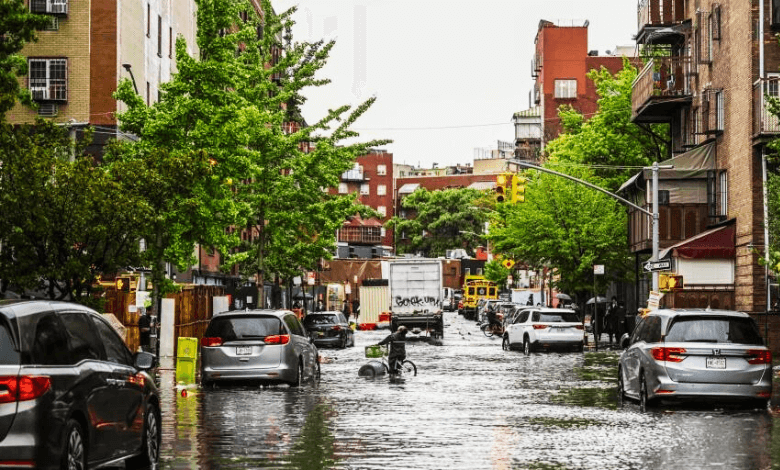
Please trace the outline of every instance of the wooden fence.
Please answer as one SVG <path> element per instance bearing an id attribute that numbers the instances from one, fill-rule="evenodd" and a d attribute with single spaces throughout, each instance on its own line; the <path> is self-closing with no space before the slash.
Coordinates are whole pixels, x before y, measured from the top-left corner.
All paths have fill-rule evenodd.
<path id="1" fill-rule="evenodd" d="M 174 332 L 174 348 L 178 341 L 178 337 L 194 337 L 200 339 L 203 335 L 210 319 L 213 315 L 213 297 L 224 295 L 224 288 L 220 286 L 208 286 L 196 285 L 194 286 L 183 286 L 182 291 L 176 294 L 171 294 L 166 297 L 175 299 Z M 131 351 L 136 351 L 140 343 L 139 339 L 138 322 L 140 316 L 139 312 L 129 312 L 128 307 L 135 303 L 135 293 L 118 291 L 114 288 L 108 287 L 106 291 L 106 299 L 105 312 L 113 314 L 127 329 L 126 342 Z"/>

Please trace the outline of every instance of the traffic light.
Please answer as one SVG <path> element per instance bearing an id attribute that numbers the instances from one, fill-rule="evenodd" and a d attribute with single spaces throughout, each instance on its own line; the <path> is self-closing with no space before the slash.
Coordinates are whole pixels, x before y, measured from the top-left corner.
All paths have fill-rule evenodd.
<path id="1" fill-rule="evenodd" d="M 498 175 L 496 179 L 496 183 L 495 194 L 496 202 L 500 203 L 507 202 L 511 199 L 511 190 L 513 182 L 513 174 L 504 172 Z"/>
<path id="2" fill-rule="evenodd" d="M 116 287 L 117 291 L 128 292 L 130 291 L 130 279 L 126 278 L 117 278 L 116 281 Z"/>
<path id="3" fill-rule="evenodd" d="M 669 291 L 680 290 L 684 288 L 683 277 L 682 275 L 671 274 L 665 273 L 661 273 L 659 276 L 659 290 L 664 291 Z"/>
<path id="4" fill-rule="evenodd" d="M 521 203 L 525 201 L 525 184 L 527 180 L 526 178 L 516 174 L 512 180 L 511 191 L 511 202 L 516 203 Z"/>
<path id="5" fill-rule="evenodd" d="M 510 269 L 515 265 L 515 262 L 513 260 L 509 259 L 506 259 L 502 261 L 502 264 L 505 268 Z"/>

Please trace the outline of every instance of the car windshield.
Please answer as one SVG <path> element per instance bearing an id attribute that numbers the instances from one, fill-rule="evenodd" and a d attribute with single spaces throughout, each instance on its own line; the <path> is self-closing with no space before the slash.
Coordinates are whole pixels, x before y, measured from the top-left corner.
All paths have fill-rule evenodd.
<path id="1" fill-rule="evenodd" d="M 304 318 L 304 325 L 308 326 L 312 325 L 316 325 L 329 324 L 339 323 L 338 317 L 334 314 L 330 314 L 328 315 L 309 315 Z"/>
<path id="2" fill-rule="evenodd" d="M 222 318 L 214 318 L 209 325 L 205 334 L 208 337 L 219 337 L 224 341 L 228 341 L 246 339 L 261 339 L 271 335 L 287 334 L 286 333 L 279 318 L 272 316 L 231 316 Z"/>
<path id="3" fill-rule="evenodd" d="M 579 319 L 575 313 L 571 312 L 562 312 L 560 313 L 541 313 L 538 321 L 547 323 L 570 322 L 579 322 Z"/>
<path id="4" fill-rule="evenodd" d="M 682 317 L 677 319 L 672 323 L 666 336 L 665 342 L 703 342 L 763 345 L 763 341 L 754 321 L 750 318 L 738 317 Z"/>

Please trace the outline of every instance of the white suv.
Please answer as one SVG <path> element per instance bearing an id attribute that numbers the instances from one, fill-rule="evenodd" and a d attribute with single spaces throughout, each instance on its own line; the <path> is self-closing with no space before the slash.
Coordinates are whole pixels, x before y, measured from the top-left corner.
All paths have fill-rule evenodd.
<path id="1" fill-rule="evenodd" d="M 583 331 L 583 325 L 575 311 L 570 309 L 562 309 L 534 307 L 522 311 L 515 319 L 513 323 L 507 326 L 503 339 L 502 345 L 504 350 L 511 350 L 522 344 L 524 353 L 528 355 L 532 350 L 540 348 L 564 348 L 582 351 L 584 338 Z"/>

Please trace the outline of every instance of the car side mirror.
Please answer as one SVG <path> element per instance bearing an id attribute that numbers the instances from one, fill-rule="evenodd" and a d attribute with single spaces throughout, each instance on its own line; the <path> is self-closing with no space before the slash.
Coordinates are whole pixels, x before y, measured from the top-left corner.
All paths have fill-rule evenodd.
<path id="1" fill-rule="evenodd" d="M 620 341 L 620 347 L 623 349 L 627 349 L 630 343 L 630 337 L 628 333 L 624 333 L 621 338 Z"/>
<path id="2" fill-rule="evenodd" d="M 148 370 L 154 367 L 156 360 L 155 355 L 147 352 L 138 352 L 134 354 L 134 364 L 137 369 L 144 370 Z"/>

